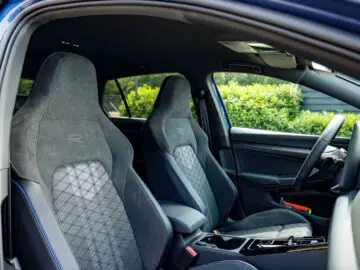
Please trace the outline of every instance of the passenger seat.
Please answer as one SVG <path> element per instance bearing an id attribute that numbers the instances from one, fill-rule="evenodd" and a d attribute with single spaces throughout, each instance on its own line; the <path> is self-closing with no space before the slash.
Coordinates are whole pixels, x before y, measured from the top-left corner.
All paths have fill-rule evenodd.
<path id="1" fill-rule="evenodd" d="M 149 175 L 148 180 L 151 189 L 158 200 L 172 201 L 184 204 L 205 214 L 209 221 L 203 230 L 210 231 L 216 229 L 223 233 L 245 237 L 264 238 L 274 239 L 279 238 L 286 238 L 290 236 L 303 237 L 312 236 L 312 228 L 309 222 L 302 216 L 290 210 L 281 208 L 260 212 L 249 216 L 242 220 L 229 223 L 227 221 L 235 199 L 238 194 L 236 188 L 223 169 L 216 160 L 210 151 L 208 145 L 208 139 L 205 133 L 193 118 L 190 109 L 191 88 L 189 83 L 185 78 L 178 76 L 170 76 L 164 80 L 152 112 L 143 128 L 143 136 L 145 144 L 145 161 Z"/>

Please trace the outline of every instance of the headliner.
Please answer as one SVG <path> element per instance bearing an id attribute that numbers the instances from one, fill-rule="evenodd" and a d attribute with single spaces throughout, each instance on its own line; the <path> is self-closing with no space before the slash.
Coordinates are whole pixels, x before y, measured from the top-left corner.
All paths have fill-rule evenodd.
<path id="1" fill-rule="evenodd" d="M 224 32 L 221 30 L 199 25 L 172 20 L 145 16 L 104 15 L 100 16 L 82 17 L 57 20 L 39 27 L 31 38 L 24 66 L 23 77 L 34 78 L 41 64 L 49 54 L 59 51 L 65 51 L 77 53 L 86 56 L 95 63 L 99 77 L 104 78 L 122 77 L 141 74 L 164 72 L 179 72 L 185 74 L 193 72 L 209 72 L 223 69 L 224 63 L 232 61 L 265 65 L 257 54 L 239 54 L 221 45 L 216 41 L 223 40 L 246 40 L 246 37 Z"/>

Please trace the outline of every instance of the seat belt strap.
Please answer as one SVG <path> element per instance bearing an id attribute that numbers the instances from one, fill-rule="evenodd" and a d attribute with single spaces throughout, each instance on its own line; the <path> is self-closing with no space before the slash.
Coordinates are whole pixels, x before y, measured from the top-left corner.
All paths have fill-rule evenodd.
<path id="1" fill-rule="evenodd" d="M 206 95 L 207 93 L 203 90 L 201 90 L 200 94 L 199 103 L 200 117 L 201 125 L 203 129 L 207 135 L 209 144 L 209 148 L 212 149 L 212 143 L 210 127 L 209 122 L 207 107 L 206 100 Z"/>

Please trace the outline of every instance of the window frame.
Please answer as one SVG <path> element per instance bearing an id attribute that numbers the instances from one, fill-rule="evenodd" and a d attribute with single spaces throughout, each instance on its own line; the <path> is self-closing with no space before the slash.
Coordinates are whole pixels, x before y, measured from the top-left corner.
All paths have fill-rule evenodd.
<path id="1" fill-rule="evenodd" d="M 123 100 L 128 116 L 129 119 L 133 118 L 132 117 L 131 111 L 129 107 L 128 103 L 126 99 L 126 97 L 118 80 L 118 78 L 116 78 L 115 80 L 114 78 L 115 85 L 116 85 L 119 92 Z"/>

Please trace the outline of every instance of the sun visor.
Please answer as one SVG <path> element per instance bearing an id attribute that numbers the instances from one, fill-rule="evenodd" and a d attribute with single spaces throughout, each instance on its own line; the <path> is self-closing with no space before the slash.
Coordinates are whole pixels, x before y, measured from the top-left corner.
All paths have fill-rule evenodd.
<path id="1" fill-rule="evenodd" d="M 293 69 L 297 67 L 296 57 L 288 52 L 282 51 L 276 48 L 266 44 L 262 43 L 254 42 L 232 41 L 217 41 L 222 45 L 227 48 L 238 53 L 245 54 L 254 54 L 258 55 L 265 64 L 270 67 L 285 69 Z"/>

